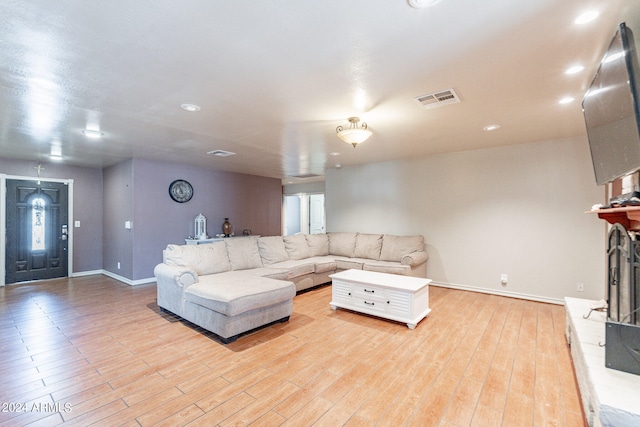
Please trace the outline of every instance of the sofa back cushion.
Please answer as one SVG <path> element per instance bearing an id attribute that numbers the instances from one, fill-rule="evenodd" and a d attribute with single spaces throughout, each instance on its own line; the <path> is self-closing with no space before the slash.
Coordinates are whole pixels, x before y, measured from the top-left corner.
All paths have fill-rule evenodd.
<path id="1" fill-rule="evenodd" d="M 231 269 L 226 247 L 224 242 L 215 242 L 210 244 L 194 245 L 180 245 L 170 244 L 163 252 L 164 263 L 168 265 L 183 266 L 191 266 L 198 275 L 213 274 L 228 271 Z"/>
<path id="2" fill-rule="evenodd" d="M 353 257 L 354 255 L 356 240 L 357 233 L 353 232 L 334 232 L 328 234 L 329 238 L 329 254 L 339 256 Z"/>
<path id="3" fill-rule="evenodd" d="M 329 255 L 329 242 L 327 234 L 306 234 L 305 238 L 307 242 L 311 256 L 325 256 Z"/>
<path id="4" fill-rule="evenodd" d="M 305 236 L 301 234 L 297 234 L 299 235 L 283 236 L 284 245 L 289 257 L 289 259 L 294 260 L 306 259 L 311 257 L 311 254 Z"/>
<path id="5" fill-rule="evenodd" d="M 382 246 L 383 236 L 380 234 L 369 234 L 357 233 L 354 253 L 354 257 L 359 258 L 363 258 L 375 260 L 379 260 Z"/>
<path id="6" fill-rule="evenodd" d="M 258 238 L 258 247 L 263 266 L 264 266 L 288 260 L 289 258 L 282 236 L 270 236 L 268 237 L 262 237 Z"/>
<path id="7" fill-rule="evenodd" d="M 232 271 L 233 270 L 242 270 L 263 267 L 261 258 L 259 252 L 257 240 L 255 237 L 238 237 L 234 238 L 228 238 L 224 240 L 227 250 Z"/>
<path id="8" fill-rule="evenodd" d="M 420 251 L 424 251 L 424 239 L 422 235 L 410 236 L 397 236 L 384 234 L 383 238 L 382 247 L 380 256 L 380 260 L 385 261 L 392 261 L 401 262 L 402 256 L 412 252 Z"/>

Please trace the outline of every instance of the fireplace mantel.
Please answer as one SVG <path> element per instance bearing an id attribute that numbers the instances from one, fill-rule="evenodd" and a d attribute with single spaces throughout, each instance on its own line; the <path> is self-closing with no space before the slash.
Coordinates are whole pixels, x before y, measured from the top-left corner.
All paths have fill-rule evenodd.
<path id="1" fill-rule="evenodd" d="M 640 206 L 627 206 L 623 207 L 618 207 L 592 210 L 585 213 L 596 213 L 599 218 L 603 219 L 612 224 L 619 223 L 628 231 L 640 231 Z"/>

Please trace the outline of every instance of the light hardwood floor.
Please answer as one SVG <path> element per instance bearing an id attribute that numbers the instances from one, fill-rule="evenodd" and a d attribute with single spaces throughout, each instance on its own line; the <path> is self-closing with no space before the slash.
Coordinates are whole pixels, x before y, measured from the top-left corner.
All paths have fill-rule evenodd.
<path id="1" fill-rule="evenodd" d="M 476 293 L 430 287 L 432 314 L 411 331 L 404 325 L 343 310 L 330 310 L 331 288 L 327 286 L 296 296 L 291 321 L 259 330 L 225 347 L 208 333 L 157 309 L 155 284 L 131 287 L 101 275 L 0 287 L 0 411 L 0 425 L 97 425 L 300 426 L 585 426 L 565 334 L 564 307 Z"/>

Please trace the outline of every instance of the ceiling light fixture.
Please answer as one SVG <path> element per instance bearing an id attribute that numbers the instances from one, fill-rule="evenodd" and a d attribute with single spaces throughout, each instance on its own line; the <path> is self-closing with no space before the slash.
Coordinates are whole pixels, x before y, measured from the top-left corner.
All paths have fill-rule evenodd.
<path id="1" fill-rule="evenodd" d="M 187 103 L 183 103 L 180 107 L 184 110 L 190 112 L 196 112 L 201 110 L 201 107 L 195 104 Z"/>
<path id="2" fill-rule="evenodd" d="M 102 132 L 98 130 L 86 129 L 82 131 L 84 135 L 90 138 L 100 138 L 103 136 L 103 132 Z"/>
<path id="3" fill-rule="evenodd" d="M 492 131 L 496 130 L 500 128 L 500 125 L 494 124 L 490 125 L 488 125 L 483 128 L 484 131 Z"/>
<path id="4" fill-rule="evenodd" d="M 560 104 L 566 104 L 570 103 L 574 101 L 574 98 L 569 96 L 561 99 L 559 101 Z"/>
<path id="5" fill-rule="evenodd" d="M 350 124 L 348 129 L 344 129 L 341 125 L 336 128 L 337 133 L 339 138 L 345 142 L 351 144 L 355 148 L 359 144 L 367 140 L 373 133 L 367 129 L 368 125 L 364 122 L 362 122 L 362 126 L 358 127 L 360 120 L 358 117 L 351 117 L 347 120 L 351 123 Z"/>

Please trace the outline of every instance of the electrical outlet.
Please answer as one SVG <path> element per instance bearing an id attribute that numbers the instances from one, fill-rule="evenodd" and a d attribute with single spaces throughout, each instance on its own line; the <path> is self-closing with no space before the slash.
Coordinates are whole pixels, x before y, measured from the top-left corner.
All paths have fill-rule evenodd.
<path id="1" fill-rule="evenodd" d="M 576 287 L 577 291 L 582 292 L 584 291 L 584 283 L 580 282 L 578 282 Z"/>
<path id="2" fill-rule="evenodd" d="M 501 283 L 504 285 L 506 285 L 508 281 L 508 275 L 504 273 L 502 274 L 501 275 Z"/>

